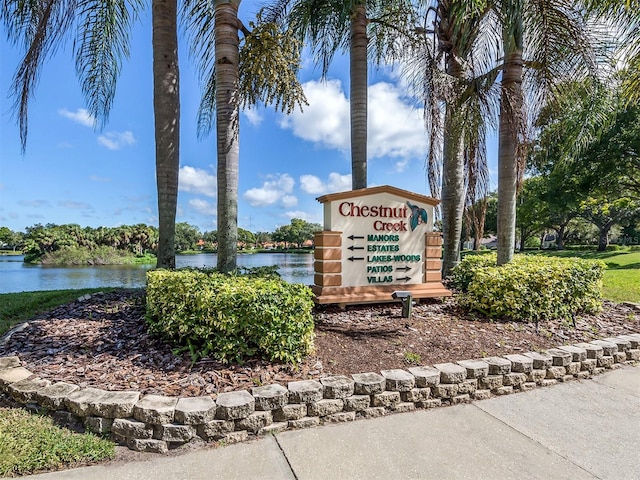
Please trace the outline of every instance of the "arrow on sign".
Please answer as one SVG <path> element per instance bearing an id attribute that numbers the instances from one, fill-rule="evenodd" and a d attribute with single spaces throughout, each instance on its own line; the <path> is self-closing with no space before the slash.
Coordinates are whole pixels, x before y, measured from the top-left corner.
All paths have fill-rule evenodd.
<path id="1" fill-rule="evenodd" d="M 354 256 L 350 257 L 347 259 L 351 261 L 360 260 L 364 260 L 364 257 L 352 257 Z"/>
<path id="2" fill-rule="evenodd" d="M 405 282 L 411 279 L 411 277 L 405 276 L 406 277 L 396 278 L 396 280 L 401 281 L 405 281 Z"/>
<path id="3" fill-rule="evenodd" d="M 402 271 L 406 272 L 412 269 L 410 268 L 412 267 L 406 266 L 404 267 L 398 267 L 394 270 L 398 271 Z"/>
<path id="4" fill-rule="evenodd" d="M 352 246 L 348 247 L 348 249 L 353 251 L 354 250 L 364 250 L 364 247 L 361 247 Z"/>
<path id="5" fill-rule="evenodd" d="M 350 236 L 346 238 L 349 238 L 350 240 L 359 239 L 364 239 L 364 236 L 360 236 L 350 235 Z"/>

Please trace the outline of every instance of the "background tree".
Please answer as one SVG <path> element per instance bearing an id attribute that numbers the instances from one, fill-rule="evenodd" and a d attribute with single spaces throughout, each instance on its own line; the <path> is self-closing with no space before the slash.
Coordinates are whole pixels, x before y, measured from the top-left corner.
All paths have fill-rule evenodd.
<path id="1" fill-rule="evenodd" d="M 198 241 L 203 237 L 198 227 L 192 226 L 185 222 L 178 222 L 175 227 L 175 250 L 180 251 L 193 250 L 197 248 Z"/>
<path id="2" fill-rule="evenodd" d="M 621 197 L 611 200 L 609 196 L 605 197 L 604 196 L 599 198 L 591 197 L 581 203 L 581 215 L 586 219 L 598 227 L 599 230 L 597 251 L 605 251 L 609 243 L 609 234 L 613 226 L 624 222 L 628 222 L 640 215 L 640 203 L 628 197 Z"/>

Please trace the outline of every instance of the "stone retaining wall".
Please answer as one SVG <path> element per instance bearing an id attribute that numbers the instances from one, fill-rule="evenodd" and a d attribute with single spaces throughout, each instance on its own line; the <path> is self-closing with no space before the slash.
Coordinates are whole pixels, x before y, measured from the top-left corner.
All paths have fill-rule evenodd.
<path id="1" fill-rule="evenodd" d="M 107 391 L 94 388 L 81 389 L 77 386 L 62 382 L 54 383 L 38 378 L 20 364 L 18 357 L 0 357 L 0 405 L 23 406 L 31 410 L 49 413 L 59 424 L 75 429 L 110 435 L 116 440 L 134 450 L 161 453 L 189 442 L 207 441 L 238 442 L 248 438 L 286 430 L 381 416 L 386 414 L 467 402 L 577 379 L 585 379 L 626 363 L 635 365 L 640 358 L 640 333 L 551 349 L 541 353 L 532 352 L 425 366 L 366 373 L 292 382 L 285 387 L 278 384 L 254 387 L 251 392 L 241 391 L 218 394 L 215 400 L 210 397 L 170 397 L 155 395 L 142 396 L 137 391 Z"/>

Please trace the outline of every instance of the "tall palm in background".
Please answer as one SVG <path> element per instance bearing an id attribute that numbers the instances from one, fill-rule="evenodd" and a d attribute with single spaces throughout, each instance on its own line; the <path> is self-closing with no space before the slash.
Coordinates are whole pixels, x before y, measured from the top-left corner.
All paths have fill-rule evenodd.
<path id="1" fill-rule="evenodd" d="M 352 175 L 352 189 L 367 188 L 368 62 L 369 56 L 378 64 L 397 59 L 401 49 L 399 39 L 405 36 L 408 28 L 412 23 L 412 3 L 407 0 L 340 0 L 276 0 L 267 9 L 267 19 L 287 23 L 300 40 L 308 41 L 317 61 L 322 67 L 322 75 L 326 75 L 336 52 L 340 50 L 349 52 L 350 76 L 350 135 Z"/>
<path id="2" fill-rule="evenodd" d="M 203 95 L 199 111 L 199 133 L 202 137 L 211 131 L 215 120 L 217 143 L 217 238 L 218 244 L 217 269 L 224 273 L 236 270 L 238 234 L 237 218 L 240 122 L 239 113 L 241 108 L 264 104 L 275 104 L 276 108 L 289 113 L 297 106 L 307 102 L 296 76 L 300 65 L 300 43 L 296 41 L 288 30 L 281 30 L 274 22 L 263 22 L 259 14 L 256 23 L 249 24 L 250 30 L 238 19 L 239 0 L 216 0 L 214 5 L 196 0 L 185 0 L 185 17 L 189 23 L 187 29 L 191 35 L 191 50 L 199 65 L 203 84 Z M 244 41 L 240 43 L 239 30 L 244 34 Z"/>
<path id="3" fill-rule="evenodd" d="M 66 1 L 62 0 L 47 0 L 40 2 L 26 2 L 15 0 L 4 0 L 2 6 L 2 20 L 6 27 L 8 36 L 14 43 L 24 46 L 24 56 L 16 71 L 12 88 L 23 151 L 26 147 L 28 128 L 28 103 L 36 86 L 43 64 L 66 38 L 75 32 L 74 43 L 76 70 L 88 110 L 96 122 L 96 127 L 101 128 L 106 124 L 116 91 L 116 85 L 123 60 L 129 57 L 130 31 L 146 3 L 142 0 L 124 0 L 108 2 L 97 0 Z M 156 173 L 158 196 L 159 239 L 157 253 L 157 267 L 162 268 L 175 268 L 175 250 L 174 243 L 179 163 L 179 86 L 178 77 L 176 0 L 152 0 L 153 41 L 154 111 L 156 143 Z"/>

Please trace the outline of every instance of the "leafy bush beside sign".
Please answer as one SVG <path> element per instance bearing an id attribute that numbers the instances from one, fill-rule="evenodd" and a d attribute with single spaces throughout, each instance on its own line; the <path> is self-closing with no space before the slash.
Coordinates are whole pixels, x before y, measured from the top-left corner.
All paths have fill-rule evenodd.
<path id="1" fill-rule="evenodd" d="M 209 357 L 224 362 L 238 362 L 257 355 L 272 361 L 298 363 L 313 350 L 312 291 L 302 284 L 290 284 L 273 276 L 269 278 L 243 275 L 233 276 L 195 270 L 168 271 L 164 270 L 155 270 L 147 273 L 147 298 L 146 319 L 150 333 L 155 334 L 191 353 L 192 359 Z"/>
<path id="2" fill-rule="evenodd" d="M 506 317 L 516 320 L 543 320 L 555 318 L 568 319 L 581 312 L 597 312 L 601 307 L 602 276 L 606 265 L 598 260 L 587 260 L 575 258 L 561 258 L 518 255 L 510 263 L 497 267 L 495 254 L 478 256 L 468 256 L 453 270 L 452 281 L 454 286 L 463 292 L 459 297 L 459 304 L 471 310 L 475 310 L 491 317 Z"/>

